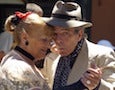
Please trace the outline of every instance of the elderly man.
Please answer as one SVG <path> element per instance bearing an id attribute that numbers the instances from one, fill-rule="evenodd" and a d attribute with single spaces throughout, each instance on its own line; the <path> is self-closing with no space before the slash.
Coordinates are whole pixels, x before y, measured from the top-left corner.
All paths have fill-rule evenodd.
<path id="1" fill-rule="evenodd" d="M 84 29 L 88 27 L 91 27 L 92 25 L 91 23 L 83 21 L 81 21 L 81 10 L 80 6 L 76 3 L 72 2 L 68 2 L 58 1 L 55 5 L 53 10 L 52 12 L 52 16 L 49 18 L 44 17 L 44 21 L 50 25 L 54 26 L 55 33 L 54 38 L 55 44 L 56 42 L 56 47 L 58 50 L 59 54 L 54 53 L 50 53 L 46 58 L 46 60 L 44 64 L 44 69 L 42 70 L 44 75 L 48 80 L 50 87 L 54 89 L 52 90 L 57 90 L 58 87 L 63 87 L 68 85 L 73 86 L 71 85 L 75 83 L 78 82 L 81 82 L 76 85 L 68 89 L 69 90 L 88 90 L 86 89 L 93 90 L 97 90 L 98 85 L 100 85 L 99 90 L 113 90 L 115 81 L 115 54 L 113 50 L 109 48 L 97 45 L 93 43 L 88 41 L 84 36 Z M 102 79 L 101 76 L 101 70 L 102 72 Z M 66 89 L 61 89 L 64 90 L 68 90 Z M 101 81 L 100 79 L 101 77 Z"/>

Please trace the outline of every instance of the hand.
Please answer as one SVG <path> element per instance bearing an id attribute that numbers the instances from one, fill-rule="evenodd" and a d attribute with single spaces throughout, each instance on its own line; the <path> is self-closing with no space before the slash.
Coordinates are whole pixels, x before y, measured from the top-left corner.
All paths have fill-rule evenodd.
<path id="1" fill-rule="evenodd" d="M 97 67 L 94 63 L 91 63 L 91 67 L 89 68 L 88 69 L 83 75 L 81 79 L 81 82 L 90 90 L 91 90 L 97 87 L 101 79 L 102 74 L 101 69 Z"/>

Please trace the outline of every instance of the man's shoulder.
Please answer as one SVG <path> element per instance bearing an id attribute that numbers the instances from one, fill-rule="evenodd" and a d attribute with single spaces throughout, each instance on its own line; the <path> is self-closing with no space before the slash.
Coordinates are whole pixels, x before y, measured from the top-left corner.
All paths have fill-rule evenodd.
<path id="1" fill-rule="evenodd" d="M 86 43 L 87 43 L 88 52 L 91 53 L 96 53 L 94 54 L 98 53 L 96 54 L 103 54 L 101 55 L 105 54 L 106 54 L 106 55 L 111 53 L 115 53 L 114 50 L 108 47 L 100 45 L 87 41 Z"/>

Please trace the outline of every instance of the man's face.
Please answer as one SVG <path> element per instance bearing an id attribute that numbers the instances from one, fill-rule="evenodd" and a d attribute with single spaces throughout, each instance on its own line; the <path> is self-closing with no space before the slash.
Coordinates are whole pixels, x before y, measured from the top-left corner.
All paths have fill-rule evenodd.
<path id="1" fill-rule="evenodd" d="M 67 29 L 60 27 L 55 27 L 54 30 L 55 28 L 55 32 L 54 39 L 60 54 L 63 56 L 66 56 L 73 52 L 73 51 L 78 43 L 78 41 L 80 41 L 82 37 L 83 32 L 81 31 L 83 30 L 79 30 L 77 34 L 74 29 L 75 28 Z"/>

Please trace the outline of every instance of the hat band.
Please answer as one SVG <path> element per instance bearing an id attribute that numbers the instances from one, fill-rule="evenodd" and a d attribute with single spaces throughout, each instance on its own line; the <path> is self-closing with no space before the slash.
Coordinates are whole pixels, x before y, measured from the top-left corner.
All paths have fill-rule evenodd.
<path id="1" fill-rule="evenodd" d="M 71 16 L 60 14 L 52 14 L 53 17 L 63 19 L 69 19 L 67 20 L 75 19 L 79 19 L 75 16 Z"/>

